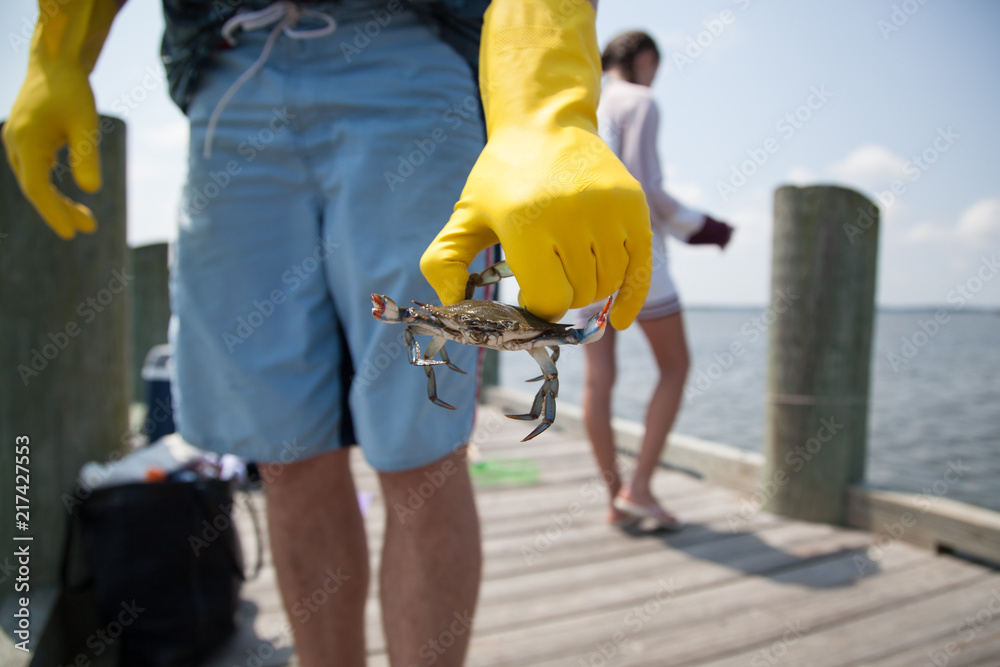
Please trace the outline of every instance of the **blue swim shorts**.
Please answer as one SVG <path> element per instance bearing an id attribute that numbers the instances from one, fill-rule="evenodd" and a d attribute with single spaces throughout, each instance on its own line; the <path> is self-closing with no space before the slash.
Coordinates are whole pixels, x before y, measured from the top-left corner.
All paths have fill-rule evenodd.
<path id="1" fill-rule="evenodd" d="M 191 125 L 189 171 L 171 269 L 175 407 L 180 434 L 194 446 L 265 462 L 290 462 L 356 443 L 376 470 L 399 471 L 430 464 L 466 443 L 472 428 L 477 388 L 479 349 L 448 342 L 448 355 L 468 376 L 438 366 L 436 370 L 438 396 L 458 409 L 450 412 L 429 402 L 424 370 L 409 364 L 401 325 L 384 324 L 372 318 L 370 294 L 385 294 L 405 306 L 410 300 L 437 303 L 437 297 L 418 270 L 421 254 L 448 219 L 485 140 L 475 82 L 468 64 L 407 10 L 371 13 L 372 6 L 355 2 L 307 7 L 329 13 L 338 23 L 333 34 L 300 39 L 279 31 L 262 67 L 234 91 L 212 133 L 210 158 L 202 156 L 211 114 L 232 86 L 260 58 L 273 26 L 235 33 L 236 46 L 215 52 L 188 112 Z M 294 30 L 322 29 L 324 22 L 305 15 Z M 471 270 L 486 266 L 482 257 Z"/>

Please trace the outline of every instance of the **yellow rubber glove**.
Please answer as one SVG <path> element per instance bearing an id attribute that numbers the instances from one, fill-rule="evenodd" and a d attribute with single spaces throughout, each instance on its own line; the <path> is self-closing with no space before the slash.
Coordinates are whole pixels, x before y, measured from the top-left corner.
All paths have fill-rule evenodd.
<path id="1" fill-rule="evenodd" d="M 421 269 L 445 305 L 462 300 L 470 263 L 481 250 L 499 241 L 521 289 L 520 301 L 530 312 L 549 320 L 559 319 L 570 307 L 582 307 L 621 289 L 610 316 L 615 328 L 628 327 L 642 307 L 650 283 L 651 237 L 649 212 L 641 187 L 596 133 L 601 70 L 593 7 L 584 0 L 494 0 L 485 15 L 480 56 L 480 81 L 486 117 L 488 142 L 471 173 L 453 215 L 422 256 Z"/>
<path id="2" fill-rule="evenodd" d="M 88 208 L 62 195 L 51 182 L 50 173 L 56 162 L 56 154 L 63 145 L 69 144 L 69 162 L 76 182 L 83 191 L 93 192 L 101 188 L 99 149 L 96 143 L 98 120 L 93 94 L 88 80 L 118 8 L 116 0 L 63 0 L 40 4 L 41 15 L 32 39 L 26 78 L 3 129 L 2 137 L 12 169 L 23 192 L 49 226 L 63 239 L 72 239 L 77 231 L 89 233 L 96 229 L 96 220 Z"/>

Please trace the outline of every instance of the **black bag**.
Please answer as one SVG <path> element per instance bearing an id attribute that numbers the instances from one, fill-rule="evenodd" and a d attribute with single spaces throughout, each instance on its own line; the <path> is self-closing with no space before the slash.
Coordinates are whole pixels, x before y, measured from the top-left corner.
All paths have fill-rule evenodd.
<path id="1" fill-rule="evenodd" d="M 241 584 L 245 579 L 239 536 L 232 519 L 233 482 L 210 479 L 189 482 L 171 481 L 118 485 L 98 488 L 72 512 L 63 567 L 63 584 L 70 589 L 91 586 L 105 627 L 120 627 L 119 664 L 140 667 L 170 667 L 195 664 L 224 643 L 235 630 L 235 616 Z M 69 584 L 70 551 L 78 544 L 91 579 L 79 584 Z M 258 571 L 262 560 L 259 526 L 250 501 L 246 503 L 257 531 Z"/>

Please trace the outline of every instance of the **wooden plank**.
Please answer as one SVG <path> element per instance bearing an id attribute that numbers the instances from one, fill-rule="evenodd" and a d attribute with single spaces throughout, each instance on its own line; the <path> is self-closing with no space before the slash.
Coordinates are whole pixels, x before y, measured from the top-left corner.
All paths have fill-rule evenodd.
<path id="1" fill-rule="evenodd" d="M 930 556 L 915 550 L 900 552 L 884 563 L 879 573 L 859 574 L 851 552 L 837 553 L 825 558 L 805 560 L 767 574 L 767 577 L 743 577 L 681 595 L 668 603 L 662 610 L 649 613 L 647 618 L 635 615 L 627 619 L 627 614 L 634 606 L 621 609 L 616 623 L 607 625 L 602 631 L 558 658 L 537 663 L 548 667 L 583 660 L 585 664 L 604 646 L 608 653 L 613 646 L 618 659 L 626 656 L 630 646 L 639 646 L 643 664 L 688 664 L 675 659 L 672 653 L 658 662 L 652 640 L 667 646 L 691 646 L 692 641 L 712 640 L 711 632 L 716 632 L 719 639 L 725 641 L 730 635 L 730 625 L 740 623 L 740 618 L 755 608 L 789 606 L 809 595 L 812 590 L 829 590 L 851 585 L 859 579 L 898 572 L 903 577 L 920 576 L 929 566 Z M 615 642 L 615 634 L 619 630 L 625 635 Z M 641 625 L 635 622 L 637 618 L 643 621 Z"/>
<path id="2" fill-rule="evenodd" d="M 768 572 L 801 562 L 801 558 L 749 534 L 731 540 L 714 542 L 683 549 L 662 549 L 654 552 L 624 555 L 611 561 L 584 563 L 560 570 L 557 576 L 547 572 L 496 581 L 486 580 L 482 589 L 484 604 L 479 623 L 483 631 L 544 623 L 580 609 L 595 611 L 620 608 L 628 609 L 648 598 L 651 590 L 660 585 L 672 595 L 677 591 L 718 585 L 722 582 Z M 768 536 L 783 546 L 829 544 L 828 534 L 819 535 L 803 530 L 803 526 L 787 526 L 770 531 Z"/>
<path id="3" fill-rule="evenodd" d="M 931 493 L 919 494 L 903 493 L 858 487 L 849 490 L 847 523 L 852 526 L 877 533 L 886 534 L 893 539 L 901 539 L 934 550 L 944 547 L 971 555 L 1000 565 L 1000 512 L 960 502 L 936 494 L 932 486 Z"/>
<path id="4" fill-rule="evenodd" d="M 538 524 L 529 530 L 486 539 L 484 545 L 484 574 L 489 580 L 522 575 L 528 572 L 548 572 L 560 576 L 563 569 L 575 564 L 612 559 L 623 555 L 656 552 L 665 548 L 686 549 L 740 535 L 727 530 L 727 522 L 712 506 L 701 508 L 689 515 L 682 505 L 677 505 L 691 521 L 700 521 L 705 517 L 706 525 L 694 524 L 678 534 L 629 537 L 606 525 L 602 520 L 576 521 L 573 525 L 540 540 L 537 532 L 558 528 L 556 523 Z M 764 531 L 784 524 L 768 515 L 762 515 L 754 527 Z M 373 568 L 377 567 L 380 560 L 377 548 L 373 547 Z M 532 515 L 527 519 L 539 520 Z"/>
<path id="5" fill-rule="evenodd" d="M 945 567 L 943 563 L 923 577 L 894 582 L 888 577 L 874 577 L 874 591 L 862 586 L 852 592 L 851 600 L 834 600 L 827 602 L 834 608 L 829 611 L 823 609 L 823 602 L 818 596 L 802 606 L 784 614 L 766 611 L 762 618 L 773 629 L 724 659 L 707 663 L 713 667 L 745 666 L 750 661 L 779 655 L 784 664 L 826 666 L 863 664 L 935 637 L 946 638 L 967 614 L 974 614 L 989 602 L 991 582 L 996 586 L 999 576 L 954 560 Z M 789 621 L 799 628 L 795 634 L 785 635 Z"/>
<path id="6" fill-rule="evenodd" d="M 994 613 L 983 623 L 975 623 L 963 627 L 949 636 L 935 638 L 931 641 L 907 648 L 882 658 L 868 660 L 867 664 L 873 667 L 907 667 L 929 665 L 944 667 L 971 667 L 975 666 L 994 667 L 1000 663 L 1000 613 Z"/>
<path id="7" fill-rule="evenodd" d="M 1000 585 L 1000 578 L 977 566 L 900 543 L 865 554 L 876 538 L 869 533 L 793 521 L 767 513 L 753 513 L 745 524 L 730 521 L 745 503 L 741 494 L 667 471 L 655 476 L 655 491 L 692 524 L 679 534 L 633 538 L 606 526 L 604 495 L 582 504 L 579 512 L 529 564 L 523 550 L 548 529 L 560 528 L 556 518 L 581 498 L 580 489 L 596 479 L 592 462 L 578 439 L 556 437 L 544 448 L 507 449 L 501 435 L 508 430 L 504 423 L 483 450 L 525 459 L 535 452 L 544 482 L 532 486 L 476 489 L 484 535 L 485 575 L 468 665 L 572 665 L 601 663 L 600 647 L 617 649 L 611 664 L 755 664 L 768 664 L 765 651 L 781 641 L 789 620 L 809 627 L 796 646 L 820 642 L 772 664 L 906 664 L 892 658 L 898 654 L 913 657 L 911 664 L 923 665 L 920 650 L 930 651 L 955 630 L 954 614 L 963 605 L 963 594 Z M 252 612 L 233 646 L 227 665 L 243 664 L 286 624 L 271 567 L 258 580 L 244 587 Z M 990 620 L 948 665 L 995 664 L 995 621 Z M 372 578 L 366 628 L 370 666 L 387 665 L 379 614 L 377 578 Z M 387 510 L 377 496 L 366 519 L 375 569 Z M 377 478 L 361 464 L 361 488 L 377 494 Z M 883 643 L 881 635 L 894 632 L 903 618 L 907 627 L 905 640 Z M 642 612 L 648 601 L 660 602 L 656 614 Z M 615 645 L 614 632 L 627 633 L 627 643 Z M 276 658 L 261 665 L 282 664 Z M 871 633 L 869 622 L 882 629 Z"/>
<path id="8" fill-rule="evenodd" d="M 895 524 L 906 511 L 918 517 L 918 525 L 904 531 L 901 540 L 930 549 L 943 547 L 1000 565 L 1000 512 L 952 500 L 940 495 L 902 493 L 859 486 L 849 486 L 846 525 L 875 532 L 883 531 L 885 524 Z M 703 475 L 703 481 L 748 493 L 757 492 L 764 458 L 760 454 L 679 434 L 671 434 L 670 443 L 662 460 L 665 465 L 696 471 Z M 617 419 L 614 425 L 620 450 L 627 454 L 636 454 L 643 429 L 641 424 Z M 489 400 L 513 410 L 525 410 L 531 399 L 531 395 L 506 389 L 488 391 Z M 570 436 L 585 437 L 579 409 L 575 405 L 561 408 L 561 428 Z M 572 448 L 571 440 L 559 440 L 559 447 Z"/>
<path id="9" fill-rule="evenodd" d="M 747 572 L 760 573 L 776 570 L 855 546 L 859 543 L 859 536 L 849 531 L 836 531 L 827 526 L 796 524 L 787 528 L 782 534 L 770 530 L 766 541 L 757 537 L 758 546 L 753 545 L 755 535 L 746 536 L 745 544 L 713 550 L 692 550 L 688 553 L 663 557 L 668 561 L 661 567 L 653 565 L 638 570 L 625 568 L 625 573 L 647 584 L 645 592 L 616 608 L 595 610 L 589 604 L 581 606 L 560 605 L 557 597 L 552 602 L 561 613 L 544 621 L 509 627 L 495 633 L 477 632 L 473 641 L 473 656 L 469 664 L 532 664 L 539 659 L 572 656 L 592 648 L 595 640 L 611 635 L 632 609 L 657 593 L 660 578 L 672 578 L 677 592 L 662 606 L 686 611 L 688 595 L 718 586 L 721 582 L 741 580 Z M 615 595 L 601 578 L 591 578 L 594 595 Z M 511 604 L 529 604 L 530 600 L 511 600 Z"/>
<path id="10" fill-rule="evenodd" d="M 495 549 L 488 547 L 484 573 L 487 579 L 501 580 L 531 572 L 548 572 L 551 576 L 558 577 L 563 569 L 582 563 L 599 561 L 607 563 L 609 568 L 613 568 L 617 559 L 624 557 L 657 552 L 667 549 L 685 550 L 716 542 L 733 543 L 723 539 L 727 534 L 712 529 L 709 522 L 702 530 L 692 528 L 674 536 L 662 537 L 630 538 L 617 533 L 613 529 L 601 527 L 580 531 L 579 537 L 569 538 L 536 557 L 532 554 L 532 562 L 527 565 L 525 555 L 519 551 L 505 554 L 501 557 L 494 556 Z M 773 522 L 760 528 L 767 530 L 775 529 L 783 524 Z M 520 550 L 521 543 L 516 548 Z"/>
<path id="11" fill-rule="evenodd" d="M 671 433 L 661 461 L 664 466 L 696 472 L 704 481 L 749 493 L 756 491 L 764 460 L 763 454 L 752 452 L 686 435 Z M 490 387 L 485 393 L 487 403 L 506 411 L 523 412 L 530 406 L 533 396 L 528 393 L 501 387 Z M 643 424 L 615 418 L 613 423 L 617 448 L 623 453 L 634 457 L 638 453 L 644 428 Z M 556 424 L 551 428 L 558 428 L 569 437 L 574 437 L 586 443 L 586 434 L 583 424 L 581 407 L 569 404 L 560 404 Z"/>

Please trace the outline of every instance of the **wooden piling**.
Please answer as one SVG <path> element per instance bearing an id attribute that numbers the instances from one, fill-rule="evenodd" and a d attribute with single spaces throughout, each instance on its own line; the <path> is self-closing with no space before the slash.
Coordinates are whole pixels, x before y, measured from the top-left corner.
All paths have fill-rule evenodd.
<path id="1" fill-rule="evenodd" d="M 145 397 L 145 384 L 141 377 L 141 371 L 146 354 L 154 346 L 166 343 L 170 314 L 168 275 L 168 243 L 156 243 L 148 245 L 135 247 L 130 250 L 132 270 L 135 276 L 135 287 L 133 291 L 131 320 L 133 343 L 131 366 L 132 395 L 134 401 L 143 401 Z"/>
<path id="2" fill-rule="evenodd" d="M 487 348 L 483 350 L 484 354 L 482 364 L 480 380 L 480 400 L 485 402 L 485 389 L 488 387 L 494 387 L 499 386 L 499 351 Z"/>
<path id="3" fill-rule="evenodd" d="M 771 307 L 764 320 L 769 322 L 769 366 L 764 448 L 766 461 L 758 489 L 767 510 L 799 519 L 840 524 L 846 522 L 847 488 L 863 480 L 865 472 L 870 367 L 878 245 L 879 211 L 871 201 L 855 191 L 835 186 L 785 187 L 775 192 L 773 242 Z"/>
<path id="4" fill-rule="evenodd" d="M 132 284 L 126 241 L 125 150 L 125 123 L 120 119 L 101 117 L 99 141 L 104 187 L 94 195 L 80 191 L 73 180 L 64 150 L 52 179 L 67 196 L 90 207 L 99 222 L 97 231 L 68 242 L 57 237 L 22 195 L 6 159 L 0 160 L 0 353 L 0 493 L 5 509 L 0 518 L 0 544 L 13 545 L 15 536 L 31 536 L 30 581 L 33 601 L 37 590 L 58 583 L 60 561 L 68 511 L 73 508 L 78 470 L 88 460 L 104 461 L 119 448 L 127 429 L 131 348 L 129 312 Z M 27 531 L 15 524 L 15 486 L 25 487 L 30 511 Z M 22 442 L 27 439 L 29 480 L 15 478 L 15 443 Z"/>

